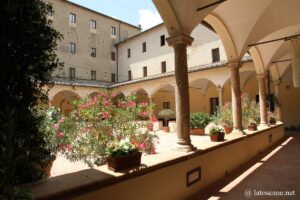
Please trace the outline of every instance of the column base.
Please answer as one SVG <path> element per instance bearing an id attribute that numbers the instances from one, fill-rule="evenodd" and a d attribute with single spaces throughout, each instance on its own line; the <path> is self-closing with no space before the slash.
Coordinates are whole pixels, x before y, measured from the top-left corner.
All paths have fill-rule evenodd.
<path id="1" fill-rule="evenodd" d="M 190 143 L 191 144 L 179 144 L 177 143 L 172 149 L 172 150 L 180 152 L 184 152 L 186 153 L 197 150 L 197 148 Z"/>
<path id="2" fill-rule="evenodd" d="M 266 123 L 260 123 L 258 127 L 256 128 L 259 130 L 261 130 L 269 128 L 269 125 Z"/>

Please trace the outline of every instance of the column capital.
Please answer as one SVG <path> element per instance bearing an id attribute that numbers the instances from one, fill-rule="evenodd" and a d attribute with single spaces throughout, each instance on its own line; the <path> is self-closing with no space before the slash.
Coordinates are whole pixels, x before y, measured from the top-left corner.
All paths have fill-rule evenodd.
<path id="1" fill-rule="evenodd" d="M 220 85 L 216 85 L 217 89 L 218 92 L 219 90 L 219 92 L 223 91 L 223 87 Z"/>
<path id="2" fill-rule="evenodd" d="M 227 65 L 228 68 L 233 69 L 237 69 L 241 67 L 240 63 L 238 62 L 229 62 Z"/>
<path id="3" fill-rule="evenodd" d="M 190 46 L 192 43 L 194 39 L 194 38 L 191 37 L 187 35 L 183 34 L 179 34 L 174 36 L 169 37 L 166 39 L 169 45 L 170 46 L 174 46 L 178 44 L 184 44 L 188 46 Z"/>
<path id="4" fill-rule="evenodd" d="M 260 74 L 256 74 L 256 77 L 259 81 L 261 79 L 265 79 L 266 77 L 265 73 L 258 73 Z"/>
<path id="5" fill-rule="evenodd" d="M 282 82 L 280 81 L 282 80 L 278 79 L 271 82 L 275 85 L 278 85 Z"/>

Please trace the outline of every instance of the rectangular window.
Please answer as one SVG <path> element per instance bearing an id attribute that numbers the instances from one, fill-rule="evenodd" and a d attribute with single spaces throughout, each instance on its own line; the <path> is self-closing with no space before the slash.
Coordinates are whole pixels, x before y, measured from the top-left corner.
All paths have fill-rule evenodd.
<path id="1" fill-rule="evenodd" d="M 127 49 L 127 57 L 130 58 L 131 57 L 131 53 L 130 49 Z"/>
<path id="2" fill-rule="evenodd" d="M 95 31 L 96 27 L 96 21 L 95 20 L 91 20 L 91 29 L 94 29 Z"/>
<path id="3" fill-rule="evenodd" d="M 116 27 L 112 26 L 111 27 L 111 35 L 116 35 Z"/>
<path id="4" fill-rule="evenodd" d="M 216 49 L 212 49 L 212 62 L 216 62 L 220 61 L 220 55 L 219 48 L 214 48 Z"/>
<path id="5" fill-rule="evenodd" d="M 146 77 L 147 75 L 147 66 L 143 67 L 143 77 Z"/>
<path id="6" fill-rule="evenodd" d="M 75 68 L 69 68 L 69 76 L 71 79 L 75 78 Z"/>
<path id="7" fill-rule="evenodd" d="M 91 80 L 96 80 L 96 71 L 93 71 L 92 69 L 91 74 Z"/>
<path id="8" fill-rule="evenodd" d="M 212 115 L 216 113 L 219 105 L 219 98 L 217 97 L 213 97 L 215 98 L 210 98 L 210 114 L 212 114 Z"/>
<path id="9" fill-rule="evenodd" d="M 74 23 L 76 23 L 76 14 L 72 13 L 70 13 L 69 16 L 69 22 Z"/>
<path id="10" fill-rule="evenodd" d="M 74 53 L 76 53 L 76 44 L 74 43 L 69 43 L 69 49 L 70 53 L 76 54 Z"/>
<path id="11" fill-rule="evenodd" d="M 146 42 L 143 42 L 142 47 L 142 51 L 143 53 L 146 52 Z"/>
<path id="12" fill-rule="evenodd" d="M 114 61 L 116 60 L 116 53 L 115 52 L 111 52 L 111 60 Z"/>
<path id="13" fill-rule="evenodd" d="M 96 48 L 91 48 L 91 57 L 96 57 Z"/>
<path id="14" fill-rule="evenodd" d="M 132 74 L 130 69 L 128 72 L 128 79 L 129 81 L 132 80 Z"/>
<path id="15" fill-rule="evenodd" d="M 160 38 L 160 46 L 165 46 L 165 35 L 161 35 Z"/>
<path id="16" fill-rule="evenodd" d="M 111 82 L 115 83 L 116 81 L 116 76 L 113 72 L 111 75 Z"/>
<path id="17" fill-rule="evenodd" d="M 163 102 L 163 109 L 170 109 L 170 102 Z"/>
<path id="18" fill-rule="evenodd" d="M 166 71 L 166 61 L 162 61 L 164 62 L 161 62 L 161 73 L 165 73 Z"/>

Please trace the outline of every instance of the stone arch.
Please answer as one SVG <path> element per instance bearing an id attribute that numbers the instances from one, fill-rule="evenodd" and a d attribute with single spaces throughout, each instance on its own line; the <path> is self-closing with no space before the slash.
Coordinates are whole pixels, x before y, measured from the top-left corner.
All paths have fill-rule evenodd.
<path id="1" fill-rule="evenodd" d="M 73 109 L 73 107 L 72 102 L 77 99 L 79 99 L 81 98 L 76 92 L 68 90 L 62 90 L 54 95 L 51 102 L 51 105 L 60 109 L 61 114 L 68 115 Z"/>
<path id="2" fill-rule="evenodd" d="M 166 87 L 173 88 L 174 90 L 174 85 L 168 84 L 170 83 L 164 83 L 166 84 L 161 84 L 155 87 L 150 91 L 152 92 L 148 94 L 151 96 L 152 96 L 156 94 L 159 90 Z"/>
<path id="3" fill-rule="evenodd" d="M 258 74 L 263 73 L 265 73 L 265 69 L 261 56 L 259 50 L 255 47 L 253 47 L 249 49 L 249 52 L 253 60 L 254 65 L 256 73 Z"/>
<path id="4" fill-rule="evenodd" d="M 208 14 L 204 19 L 204 21 L 208 23 L 216 32 L 220 38 L 223 44 L 227 56 L 228 62 L 234 62 L 238 61 L 238 58 L 236 49 L 232 38 L 226 26 L 217 16 L 213 14 Z"/>
<path id="5" fill-rule="evenodd" d="M 148 102 L 149 101 L 148 96 L 148 94 L 146 90 L 142 88 L 135 90 L 136 100 L 137 103 L 146 102 Z"/>
<path id="6" fill-rule="evenodd" d="M 191 81 L 190 81 L 189 85 L 190 89 L 195 89 L 199 91 L 201 92 L 199 93 L 205 94 L 207 90 L 211 85 L 215 87 L 216 89 L 217 87 L 217 85 L 211 80 L 206 78 L 202 78 L 203 77 L 199 78 L 196 78 Z"/>

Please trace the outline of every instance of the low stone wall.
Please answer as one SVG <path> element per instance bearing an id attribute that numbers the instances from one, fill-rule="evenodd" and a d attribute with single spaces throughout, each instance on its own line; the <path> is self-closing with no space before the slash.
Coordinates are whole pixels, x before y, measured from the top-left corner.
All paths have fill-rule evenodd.
<path id="1" fill-rule="evenodd" d="M 254 157 L 274 144 L 284 137 L 284 127 L 282 123 L 267 129 L 249 133 L 243 136 L 229 134 L 226 141 L 197 151 L 188 153 L 176 152 L 167 152 L 151 156 L 144 156 L 142 162 L 144 166 L 126 173 L 115 173 L 107 171 L 107 166 L 102 166 L 96 169 L 91 169 L 55 177 L 48 180 L 27 185 L 36 195 L 36 199 L 65 199 L 69 198 L 76 199 L 128 199 L 132 200 L 137 199 L 150 200 L 185 199 L 220 179 Z M 188 186 L 194 180 L 201 179 Z M 189 176 L 189 181 L 186 180 Z"/>

